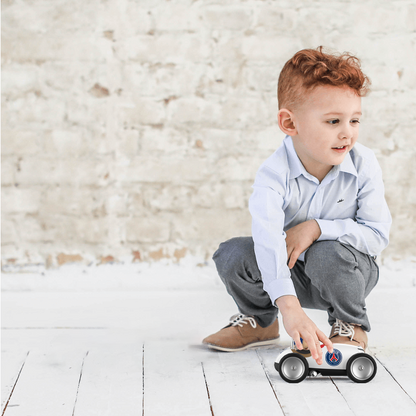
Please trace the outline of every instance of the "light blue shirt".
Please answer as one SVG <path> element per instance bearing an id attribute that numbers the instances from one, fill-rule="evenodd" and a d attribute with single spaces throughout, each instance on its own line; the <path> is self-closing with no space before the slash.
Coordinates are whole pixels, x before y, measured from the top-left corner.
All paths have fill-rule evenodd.
<path id="1" fill-rule="evenodd" d="M 388 244 L 391 216 L 385 200 L 381 169 L 373 152 L 357 142 L 340 165 L 334 166 L 321 182 L 306 171 L 296 153 L 291 136 L 286 136 L 282 145 L 262 165 L 257 173 L 253 186 L 254 190 L 249 202 L 256 259 L 262 275 L 264 289 L 269 295 L 274 305 L 276 299 L 285 295 L 296 295 L 287 264 L 286 237 L 285 231 L 300 223 L 314 218 L 321 228 L 321 235 L 318 240 L 335 240 L 349 245 L 364 253 L 374 256 L 379 254 Z M 304 260 L 305 251 L 298 259 Z"/>

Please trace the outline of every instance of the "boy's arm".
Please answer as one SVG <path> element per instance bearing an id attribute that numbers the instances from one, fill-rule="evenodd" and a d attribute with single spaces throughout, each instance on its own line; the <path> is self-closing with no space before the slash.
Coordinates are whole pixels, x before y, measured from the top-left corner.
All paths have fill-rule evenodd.
<path id="1" fill-rule="evenodd" d="M 325 344 L 330 352 L 333 350 L 331 341 L 327 337 L 304 312 L 297 298 L 293 296 L 282 296 L 275 301 L 281 313 L 285 329 L 295 342 L 298 349 L 302 349 L 301 336 L 307 344 L 312 356 L 316 361 L 318 365 L 322 364 L 322 351 L 320 347 L 320 341 Z M 315 220 L 309 220 L 298 225 L 286 231 L 286 244 L 288 260 L 288 268 L 293 268 L 300 254 L 308 248 L 314 241 L 318 239 L 321 233 L 319 226 Z"/>
<path id="2" fill-rule="evenodd" d="M 254 247 L 256 259 L 262 276 L 263 288 L 268 294 L 273 304 L 277 298 L 286 295 L 291 295 L 296 296 L 296 292 L 291 277 L 290 271 L 287 265 L 286 234 L 283 230 L 285 216 L 283 211 L 285 190 L 284 178 L 266 166 L 258 172 L 249 203 L 249 207 L 252 218 L 252 234 L 254 242 Z"/>
<path id="3" fill-rule="evenodd" d="M 360 181 L 357 196 L 357 210 L 354 218 L 338 219 L 316 219 L 321 231 L 321 235 L 318 240 L 336 240 L 342 243 L 350 245 L 359 251 L 374 256 L 379 255 L 388 244 L 389 240 L 389 234 L 391 223 L 391 216 L 384 195 L 384 187 L 381 169 L 374 155 L 365 161 L 365 172 L 360 173 Z"/>
<path id="4" fill-rule="evenodd" d="M 315 241 L 320 237 L 321 231 L 319 226 L 316 220 L 309 220 L 295 226 L 290 229 L 286 231 L 286 243 L 288 262 L 288 267 L 292 269 L 301 253 L 305 251 Z"/>
<path id="5" fill-rule="evenodd" d="M 264 289 L 281 312 L 284 326 L 289 335 L 294 339 L 298 348 L 303 349 L 300 340 L 300 336 L 307 342 L 313 357 L 318 363 L 322 363 L 322 351 L 319 347 L 319 339 L 327 346 L 329 351 L 332 351 L 332 344 L 329 340 L 317 327 L 300 306 L 290 275 L 287 259 L 290 258 L 290 264 L 296 262 L 297 257 L 318 237 L 320 232 L 319 227 L 314 220 L 303 223 L 296 226 L 284 233 L 284 214 L 283 210 L 284 202 L 284 183 L 278 183 L 278 178 L 269 169 L 264 169 L 258 177 L 254 185 L 254 191 L 250 199 L 250 210 L 253 221 L 253 236 L 257 261 L 262 275 Z M 292 251 L 288 257 L 288 244 Z M 274 180 L 269 180 L 272 175 Z"/>

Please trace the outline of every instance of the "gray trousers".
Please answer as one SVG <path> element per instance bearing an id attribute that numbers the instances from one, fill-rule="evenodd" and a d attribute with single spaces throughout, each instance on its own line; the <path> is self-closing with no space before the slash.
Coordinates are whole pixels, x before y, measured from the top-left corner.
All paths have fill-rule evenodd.
<path id="1" fill-rule="evenodd" d="M 327 311 L 329 325 L 333 324 L 337 318 L 347 322 L 361 325 L 365 331 L 370 331 L 370 325 L 366 310 L 365 299 L 378 282 L 379 270 L 374 258 L 355 249 L 348 245 L 333 241 L 322 241 L 313 243 L 306 253 L 304 261 L 297 261 L 295 265 L 291 270 L 291 277 L 299 300 L 302 307 Z M 272 324 L 277 317 L 278 309 L 272 303 L 268 295 L 264 290 L 261 274 L 255 256 L 253 239 L 249 237 L 237 237 L 220 244 L 213 257 L 220 277 L 224 283 L 228 292 L 235 301 L 240 312 L 247 315 L 253 315 L 262 327 L 266 327 Z"/>

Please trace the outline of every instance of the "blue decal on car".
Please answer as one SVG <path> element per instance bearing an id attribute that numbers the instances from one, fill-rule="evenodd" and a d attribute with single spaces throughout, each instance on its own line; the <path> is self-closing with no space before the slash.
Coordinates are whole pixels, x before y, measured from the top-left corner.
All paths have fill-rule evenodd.
<path id="1" fill-rule="evenodd" d="M 341 351 L 338 350 L 334 348 L 332 353 L 328 352 L 326 353 L 325 358 L 326 362 L 331 366 L 337 366 L 341 363 L 343 358 L 342 355 Z"/>

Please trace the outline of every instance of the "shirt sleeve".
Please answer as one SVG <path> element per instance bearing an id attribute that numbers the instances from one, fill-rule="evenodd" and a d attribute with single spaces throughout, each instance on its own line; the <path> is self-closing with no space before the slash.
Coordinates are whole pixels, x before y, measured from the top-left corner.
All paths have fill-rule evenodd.
<path id="1" fill-rule="evenodd" d="M 272 302 L 276 307 L 275 300 L 280 297 L 286 295 L 291 295 L 296 296 L 295 288 L 291 279 L 290 271 L 287 265 L 287 257 L 284 227 L 284 213 L 283 209 L 284 201 L 284 186 L 281 179 L 277 173 L 267 167 L 262 167 L 258 173 L 253 188 L 254 190 L 249 202 L 249 207 L 252 218 L 252 233 L 256 258 L 262 277 L 264 290 L 267 292 Z"/>
<path id="2" fill-rule="evenodd" d="M 357 196 L 357 209 L 355 218 L 326 220 L 327 219 L 316 219 L 321 229 L 321 235 L 317 240 L 336 240 L 343 243 L 348 244 L 360 251 L 373 256 L 379 255 L 384 248 L 388 245 L 389 239 L 389 233 L 392 220 L 384 195 L 384 185 L 382 179 L 381 169 L 375 157 L 370 166 L 363 174 Z"/>

